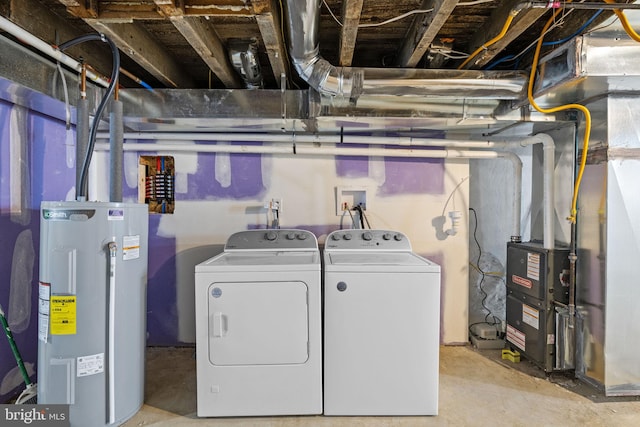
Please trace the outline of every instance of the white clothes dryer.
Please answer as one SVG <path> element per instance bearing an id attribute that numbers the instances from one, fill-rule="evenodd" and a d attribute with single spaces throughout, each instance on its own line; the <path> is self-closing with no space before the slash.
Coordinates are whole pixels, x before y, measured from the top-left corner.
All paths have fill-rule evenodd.
<path id="1" fill-rule="evenodd" d="M 222 253 L 200 264 L 195 267 L 197 386 L 197 415 L 201 417 L 216 416 L 256 416 L 322 414 L 321 286 L 320 257 L 316 237 L 308 231 L 278 229 L 243 231 L 230 236 Z"/>
<path id="2" fill-rule="evenodd" d="M 408 238 L 402 233 L 384 230 L 340 230 L 332 233 L 326 238 L 324 255 L 324 415 L 438 415 L 439 329 L 440 307 L 440 266 L 413 253 Z"/>

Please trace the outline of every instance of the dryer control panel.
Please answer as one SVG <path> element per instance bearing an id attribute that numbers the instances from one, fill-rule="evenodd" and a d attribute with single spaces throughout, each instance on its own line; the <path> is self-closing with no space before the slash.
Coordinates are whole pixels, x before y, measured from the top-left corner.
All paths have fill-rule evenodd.
<path id="1" fill-rule="evenodd" d="M 259 250 L 274 251 L 293 250 L 297 251 L 306 250 L 318 250 L 317 240 L 314 234 L 306 230 L 294 229 L 268 229 L 266 230 L 251 230 L 238 232 L 233 234 L 228 239 L 225 246 L 225 252 L 231 251 L 250 250 Z"/>
<path id="2" fill-rule="evenodd" d="M 411 251 L 411 245 L 409 240 L 406 235 L 400 232 L 387 230 L 349 229 L 335 231 L 328 235 L 325 244 L 325 249 L 330 250 L 370 250 L 393 251 Z"/>

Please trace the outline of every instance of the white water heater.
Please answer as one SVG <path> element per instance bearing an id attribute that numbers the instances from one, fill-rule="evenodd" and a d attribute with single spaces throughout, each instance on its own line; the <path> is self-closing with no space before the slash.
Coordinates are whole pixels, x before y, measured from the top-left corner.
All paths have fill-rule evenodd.
<path id="1" fill-rule="evenodd" d="M 69 404 L 70 425 L 82 427 L 119 425 L 134 415 L 143 404 L 146 319 L 146 306 L 148 219 L 147 206 L 142 203 L 68 202 L 43 202 L 41 206 L 40 284 L 39 289 L 38 404 Z"/>

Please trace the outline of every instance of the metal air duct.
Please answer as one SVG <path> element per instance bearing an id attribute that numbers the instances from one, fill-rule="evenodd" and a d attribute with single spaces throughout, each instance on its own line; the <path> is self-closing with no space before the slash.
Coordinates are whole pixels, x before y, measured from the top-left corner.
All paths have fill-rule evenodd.
<path id="1" fill-rule="evenodd" d="M 236 71 L 242 78 L 247 89 L 259 89 L 263 87 L 263 79 L 260 66 L 257 55 L 257 41 L 254 39 L 249 40 L 237 39 L 231 39 L 228 44 L 228 53 L 230 61 Z"/>
<path id="2" fill-rule="evenodd" d="M 293 65 L 301 78 L 322 95 L 330 98 L 334 105 L 355 104 L 360 97 L 366 95 L 374 95 L 467 98 L 482 98 L 515 100 L 524 99 L 526 75 L 520 72 L 500 71 L 400 69 L 335 67 L 320 56 L 318 40 L 321 0 L 287 0 L 286 5 L 286 17 L 289 33 L 289 49 Z"/>

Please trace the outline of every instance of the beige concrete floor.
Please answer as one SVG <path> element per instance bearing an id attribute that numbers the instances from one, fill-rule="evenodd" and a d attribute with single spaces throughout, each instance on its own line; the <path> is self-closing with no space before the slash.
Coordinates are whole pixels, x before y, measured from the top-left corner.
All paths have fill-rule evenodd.
<path id="1" fill-rule="evenodd" d="M 430 417 L 331 417 L 315 416 L 248 418 L 197 418 L 196 413 L 196 367 L 193 348 L 149 348 L 147 354 L 146 397 L 142 409 L 123 426 L 129 427 L 152 426 L 254 426 L 258 427 L 361 426 L 560 426 L 640 426 L 640 401 L 611 401 L 596 403 L 591 399 L 582 396 L 544 378 L 539 378 L 525 374 L 508 365 L 512 362 L 499 363 L 480 354 L 471 347 L 441 347 L 440 358 L 439 416 Z"/>

